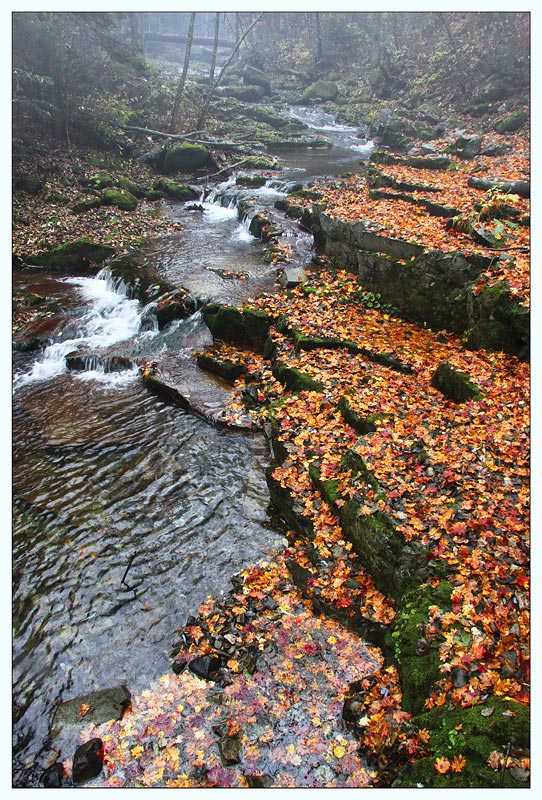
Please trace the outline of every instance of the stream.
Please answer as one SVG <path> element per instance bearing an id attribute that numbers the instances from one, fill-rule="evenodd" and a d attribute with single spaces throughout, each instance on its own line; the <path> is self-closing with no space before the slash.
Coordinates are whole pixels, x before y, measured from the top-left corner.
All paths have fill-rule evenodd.
<path id="1" fill-rule="evenodd" d="M 145 308 L 112 282 L 106 270 L 95 277 L 63 277 L 29 267 L 13 275 L 13 288 L 59 297 L 70 316 L 52 333 L 50 344 L 38 354 L 13 354 L 13 703 L 13 786 L 36 787 L 51 754 L 49 727 L 55 705 L 83 693 L 123 683 L 134 693 L 170 669 L 169 652 L 178 629 L 207 596 L 227 594 L 231 576 L 284 542 L 267 520 L 269 498 L 264 473 L 270 457 L 263 435 L 219 429 L 147 392 L 140 378 L 136 359 L 180 352 L 194 375 L 192 353 L 213 341 L 200 313 L 162 329 L 144 324 Z M 369 153 L 372 145 L 356 138 L 355 129 L 335 124 L 331 116 L 317 109 L 294 108 L 289 112 L 334 142 L 331 150 L 281 152 L 282 171 L 260 189 L 242 189 L 230 181 L 202 190 L 202 211 L 194 212 L 180 204 L 167 206 L 166 213 L 182 223 L 181 232 L 146 245 L 145 254 L 163 276 L 202 299 L 238 304 L 262 292 L 276 290 L 276 269 L 263 262 L 261 242 L 248 233 L 248 220 L 238 219 L 238 197 L 254 196 L 260 206 L 271 208 L 292 182 L 359 169 L 360 159 Z M 64 358 L 69 352 L 104 353 L 120 350 L 134 361 L 124 369 L 109 373 L 90 359 L 86 371 L 68 372 Z M 299 231 L 295 236 L 296 259 L 308 266 L 312 255 L 312 237 Z M 225 272 L 244 275 L 242 280 L 224 277 Z"/>

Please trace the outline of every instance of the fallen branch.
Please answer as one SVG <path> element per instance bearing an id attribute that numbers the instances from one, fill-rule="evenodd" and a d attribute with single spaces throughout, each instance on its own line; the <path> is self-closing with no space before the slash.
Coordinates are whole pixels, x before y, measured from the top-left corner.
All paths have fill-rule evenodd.
<path id="1" fill-rule="evenodd" d="M 205 133 L 202 131 L 195 131 L 185 134 L 174 134 L 136 126 L 123 125 L 121 127 L 125 130 L 139 132 L 144 134 L 177 140 L 184 140 L 199 134 Z"/>

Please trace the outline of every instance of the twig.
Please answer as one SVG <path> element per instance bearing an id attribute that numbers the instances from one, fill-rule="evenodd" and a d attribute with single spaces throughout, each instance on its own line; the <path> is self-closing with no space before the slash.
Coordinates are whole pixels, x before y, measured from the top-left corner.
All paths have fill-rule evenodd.
<path id="1" fill-rule="evenodd" d="M 510 754 L 511 747 L 511 743 L 509 742 L 506 747 L 504 755 L 504 759 L 502 763 L 501 772 L 500 784 L 500 788 L 503 788 L 505 776 L 505 773 Z"/>
<path id="2" fill-rule="evenodd" d="M 131 555 L 121 581 L 128 589 L 132 589 L 134 587 L 129 586 L 126 582 L 126 577 L 133 562 L 137 554 L 138 553 L 134 553 Z"/>

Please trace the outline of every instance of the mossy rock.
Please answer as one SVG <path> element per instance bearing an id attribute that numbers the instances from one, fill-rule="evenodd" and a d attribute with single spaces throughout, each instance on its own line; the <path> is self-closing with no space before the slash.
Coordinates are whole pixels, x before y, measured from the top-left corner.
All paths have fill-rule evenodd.
<path id="1" fill-rule="evenodd" d="M 312 100 L 334 100 L 339 94 L 338 84 L 332 81 L 319 80 L 314 83 L 303 92 L 302 98 L 302 102 L 306 102 Z"/>
<path id="2" fill-rule="evenodd" d="M 100 207 L 102 204 L 101 198 L 97 196 L 93 196 L 89 197 L 84 197 L 77 201 L 72 207 L 72 211 L 79 213 L 83 213 L 89 210 Z"/>
<path id="3" fill-rule="evenodd" d="M 519 789 L 528 787 L 528 775 L 510 769 L 494 770 L 488 766 L 488 758 L 492 752 L 504 753 L 510 746 L 521 751 L 528 751 L 530 744 L 530 716 L 528 707 L 508 698 L 491 697 L 484 703 L 467 708 L 457 707 L 451 710 L 445 705 L 416 716 L 413 721 L 417 729 L 427 729 L 432 733 L 427 747 L 428 755 L 421 759 L 409 762 L 393 786 L 400 788 L 412 788 Z M 462 755 L 467 761 L 460 773 L 448 772 L 442 775 L 435 770 L 436 758 L 446 758 L 450 763 L 455 755 Z"/>
<path id="4" fill-rule="evenodd" d="M 256 169 L 276 169 L 279 165 L 276 159 L 272 158 L 268 158 L 263 156 L 249 156 L 243 161 L 244 166 L 249 167 Z"/>
<path id="5" fill-rule="evenodd" d="M 414 714 L 420 713 L 434 683 L 441 678 L 438 642 L 431 643 L 423 647 L 419 646 L 422 636 L 419 629 L 429 622 L 429 608 L 434 605 L 446 611 L 451 609 L 451 595 L 453 587 L 446 581 L 441 581 L 436 588 L 428 584 L 418 587 L 403 598 L 400 608 L 389 632 L 393 646 L 394 657 L 400 675 L 403 697 L 402 706 L 405 711 Z"/>
<path id="6" fill-rule="evenodd" d="M 477 296 L 471 291 L 468 300 L 468 319 L 469 327 L 464 338 L 465 345 L 472 349 L 484 349 L 492 351 L 501 351 L 514 355 L 525 361 L 529 360 L 530 348 L 530 309 L 519 304 L 518 299 L 512 295 L 507 280 L 490 286 L 486 285 Z"/>
<path id="7" fill-rule="evenodd" d="M 136 209 L 138 202 L 137 198 L 129 192 L 119 189 L 112 188 L 110 189 L 105 189 L 100 197 L 102 205 L 115 206 L 124 211 L 132 211 Z"/>
<path id="8" fill-rule="evenodd" d="M 338 496 L 337 488 L 333 480 L 322 481 L 318 471 L 318 466 L 314 461 L 311 465 L 311 479 L 326 501 L 333 505 L 342 529 L 344 538 L 351 543 L 361 563 L 371 575 L 378 589 L 388 596 L 400 601 L 408 590 L 425 582 L 430 573 L 425 550 L 420 544 L 415 542 L 407 543 L 395 529 L 388 515 L 378 510 L 368 514 L 361 513 L 360 499 L 352 498 L 342 505 L 335 506 Z M 350 450 L 341 459 L 341 467 L 351 470 L 352 476 L 369 486 L 377 493 L 377 500 L 386 498 L 375 476 L 367 467 L 359 455 Z"/>
<path id="9" fill-rule="evenodd" d="M 528 114 L 524 111 L 519 110 L 501 119 L 496 121 L 493 127 L 496 132 L 501 134 L 507 132 L 513 132 L 524 126 L 528 119 Z"/>
<path id="10" fill-rule="evenodd" d="M 375 413 L 363 416 L 356 412 L 349 403 L 347 397 L 344 396 L 339 399 L 338 408 L 347 423 L 359 433 L 363 435 L 376 431 L 385 423 L 389 424 L 393 423 L 394 415 L 387 413 Z"/>
<path id="11" fill-rule="evenodd" d="M 214 338 L 219 340 L 262 347 L 268 337 L 271 323 L 271 318 L 263 311 L 248 308 L 242 310 L 233 306 L 227 306 L 216 303 L 208 303 L 202 310 L 204 319 Z"/>
<path id="12" fill-rule="evenodd" d="M 460 403 L 470 400 L 478 400 L 482 399 L 482 394 L 479 388 L 474 382 L 469 374 L 459 371 L 447 361 L 440 363 L 431 380 L 432 385 L 443 394 L 450 399 Z"/>
<path id="13" fill-rule="evenodd" d="M 195 199 L 199 196 L 197 192 L 185 184 L 179 183 L 169 179 L 161 178 L 153 183 L 153 190 L 162 192 L 169 198 L 181 201 L 186 201 Z"/>
<path id="14" fill-rule="evenodd" d="M 15 191 L 22 191 L 30 195 L 36 196 L 43 190 L 43 181 L 36 176 L 30 175 L 26 175 L 20 177 L 15 180 L 14 187 Z"/>
<path id="15" fill-rule="evenodd" d="M 33 257 L 31 263 L 38 266 L 45 266 L 51 269 L 66 270 L 86 269 L 90 266 L 101 264 L 106 258 L 114 253 L 114 248 L 107 245 L 98 244 L 86 236 L 73 242 L 69 242 L 54 248 L 42 255 Z"/>
<path id="16" fill-rule="evenodd" d="M 205 168 L 218 168 L 215 161 L 205 147 L 200 145 L 183 142 L 184 143 L 174 145 L 163 152 L 163 157 L 157 168 L 163 174 L 173 174 L 177 172 L 188 173 Z"/>
<path id="17" fill-rule="evenodd" d="M 116 182 L 113 176 L 110 173 L 102 172 L 89 178 L 80 178 L 79 183 L 83 186 L 96 190 L 100 190 L 113 187 Z"/>
<path id="18" fill-rule="evenodd" d="M 254 237 L 261 238 L 264 230 L 266 226 L 270 225 L 270 220 L 265 214 L 258 212 L 251 218 L 249 226 L 249 231 Z"/>
<path id="19" fill-rule="evenodd" d="M 272 370 L 273 376 L 291 392 L 313 391 L 322 392 L 324 388 L 323 383 L 317 380 L 297 369 L 290 367 L 283 363 L 276 362 Z"/>
<path id="20" fill-rule="evenodd" d="M 138 186 L 135 182 L 125 176 L 121 176 L 118 181 L 118 186 L 124 191 L 128 192 L 137 198 L 140 198 L 144 196 L 144 189 Z"/>
<path id="21" fill-rule="evenodd" d="M 264 186 L 266 182 L 266 177 L 259 175 L 238 175 L 236 178 L 236 184 L 241 186 L 257 188 Z"/>
<path id="22" fill-rule="evenodd" d="M 245 84 L 252 86 L 257 86 L 263 88 L 265 95 L 271 95 L 271 85 L 268 77 L 262 70 L 250 65 L 245 65 L 242 76 Z"/>
<path id="23" fill-rule="evenodd" d="M 242 375 L 247 374 L 248 370 L 245 364 L 225 359 L 218 359 L 208 354 L 199 354 L 197 357 L 197 363 L 200 368 L 206 371 L 211 372 L 228 381 L 233 382 Z"/>

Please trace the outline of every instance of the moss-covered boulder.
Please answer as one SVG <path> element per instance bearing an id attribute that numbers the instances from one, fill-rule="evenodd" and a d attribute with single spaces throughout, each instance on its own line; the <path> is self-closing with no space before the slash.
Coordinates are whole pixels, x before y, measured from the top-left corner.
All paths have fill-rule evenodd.
<path id="1" fill-rule="evenodd" d="M 82 177 L 78 180 L 81 186 L 96 190 L 100 190 L 112 187 L 114 186 L 116 182 L 113 176 L 107 172 L 101 172 L 90 177 Z"/>
<path id="2" fill-rule="evenodd" d="M 101 203 L 102 205 L 115 206 L 124 211 L 132 211 L 136 209 L 138 202 L 137 198 L 129 192 L 121 189 L 112 188 L 104 190 L 100 197 Z"/>
<path id="3" fill-rule="evenodd" d="M 486 285 L 480 293 L 476 294 L 471 290 L 468 299 L 468 327 L 464 339 L 466 346 L 472 349 L 484 349 L 494 351 L 501 351 L 518 356 L 521 360 L 528 361 L 530 352 L 530 309 L 519 304 L 518 298 L 512 295 L 507 280 L 490 286 Z"/>
<path id="4" fill-rule="evenodd" d="M 528 119 L 528 114 L 524 111 L 519 110 L 500 119 L 495 122 L 493 127 L 496 132 L 501 134 L 507 132 L 513 132 L 524 126 Z"/>
<path id="5" fill-rule="evenodd" d="M 85 270 L 92 266 L 98 265 L 114 253 L 114 247 L 97 243 L 87 237 L 83 237 L 75 241 L 58 246 L 41 255 L 32 257 L 31 261 L 32 265 L 45 266 L 54 270 L 63 270 L 68 271 L 81 269 Z"/>
<path id="6" fill-rule="evenodd" d="M 186 201 L 198 198 L 198 193 L 193 189 L 185 184 L 181 183 L 165 178 L 161 178 L 153 183 L 153 189 L 166 195 L 166 197 L 176 200 L 182 201 Z"/>
<path id="7" fill-rule="evenodd" d="M 478 400 L 482 399 L 482 394 L 479 388 L 468 373 L 462 372 L 451 365 L 449 361 L 444 361 L 439 364 L 432 378 L 431 382 L 433 386 L 448 398 L 459 403 L 465 402 L 468 400 Z"/>
<path id="8" fill-rule="evenodd" d="M 429 611 L 430 606 L 436 606 L 445 611 L 450 611 L 452 587 L 448 581 L 440 581 L 437 587 L 426 584 L 419 586 L 403 598 L 396 617 L 388 634 L 391 638 L 394 658 L 397 664 L 403 693 L 402 706 L 405 711 L 414 714 L 422 713 L 426 699 L 429 695 L 432 687 L 442 676 L 440 672 L 439 640 L 432 641 L 424 636 L 424 628 L 430 622 Z"/>
<path id="9" fill-rule="evenodd" d="M 267 75 L 262 70 L 250 65 L 245 65 L 242 76 L 244 83 L 250 86 L 257 86 L 263 88 L 265 95 L 270 95 L 272 94 L 270 81 Z"/>
<path id="10" fill-rule="evenodd" d="M 156 167 L 159 172 L 167 175 L 177 173 L 190 173 L 205 168 L 218 169 L 216 163 L 207 149 L 201 145 L 184 142 L 167 148 L 162 154 L 162 157 L 157 164 Z"/>
<path id="11" fill-rule="evenodd" d="M 318 80 L 307 88 L 303 93 L 302 98 L 302 102 L 307 102 L 313 100 L 333 101 L 338 95 L 339 89 L 337 84 L 333 81 Z"/>
<path id="12" fill-rule="evenodd" d="M 71 207 L 73 212 L 78 213 L 83 213 L 92 209 L 100 207 L 102 204 L 101 198 L 96 195 L 90 195 L 92 196 L 82 197 L 75 202 Z"/>
<path id="13" fill-rule="evenodd" d="M 259 175 L 238 175 L 236 178 L 236 184 L 242 186 L 253 188 L 258 188 L 265 185 L 266 181 L 266 177 Z"/>
<path id="14" fill-rule="evenodd" d="M 227 306 L 216 303 L 208 303 L 202 310 L 204 319 L 212 334 L 215 339 L 254 346 L 263 348 L 264 344 L 268 337 L 272 319 L 265 312 L 257 309 L 240 309 L 233 306 Z"/>
<path id="15" fill-rule="evenodd" d="M 409 762 L 394 785 L 399 788 L 472 789 L 519 789 L 529 787 L 529 773 L 518 765 L 518 759 L 528 757 L 530 744 L 530 716 L 528 707 L 506 697 L 490 697 L 484 703 L 467 708 L 441 706 L 419 715 L 413 721 L 418 729 L 426 729 L 432 734 L 426 747 L 427 756 Z M 438 758 L 451 763 L 455 756 L 463 756 L 465 763 L 460 771 L 455 772 L 450 769 L 441 774 L 435 767 Z"/>

